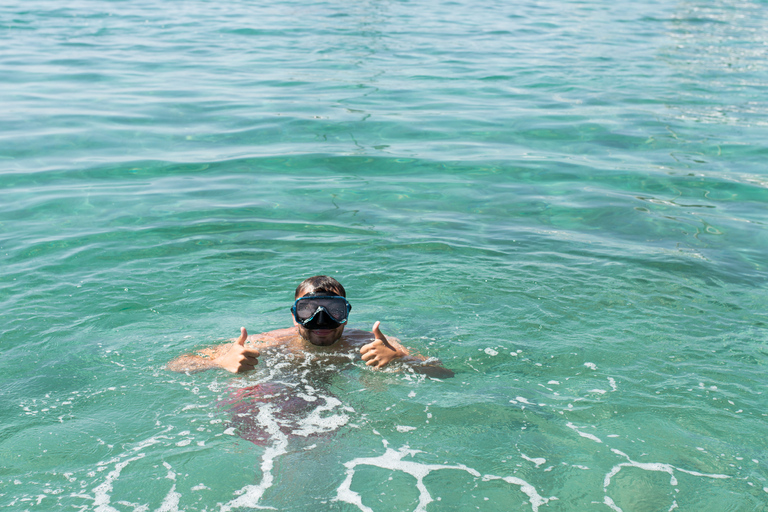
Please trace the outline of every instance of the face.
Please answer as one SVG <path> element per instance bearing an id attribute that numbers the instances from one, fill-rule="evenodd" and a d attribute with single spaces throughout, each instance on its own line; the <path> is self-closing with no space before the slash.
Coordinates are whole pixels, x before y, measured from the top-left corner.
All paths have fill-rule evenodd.
<path id="1" fill-rule="evenodd" d="M 297 329 L 298 333 L 302 339 L 316 346 L 328 346 L 332 345 L 341 338 L 346 324 L 342 324 L 334 329 L 318 329 L 310 330 L 298 323 L 292 315 L 293 322 Z M 298 299 L 306 294 L 304 294 L 296 298 Z"/>

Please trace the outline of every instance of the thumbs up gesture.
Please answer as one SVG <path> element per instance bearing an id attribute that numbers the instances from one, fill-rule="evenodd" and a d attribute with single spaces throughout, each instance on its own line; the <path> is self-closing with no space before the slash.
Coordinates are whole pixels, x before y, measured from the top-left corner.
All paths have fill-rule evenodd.
<path id="1" fill-rule="evenodd" d="M 259 351 L 253 348 L 246 348 L 245 343 L 248 335 L 245 327 L 241 327 L 241 336 L 233 342 L 227 351 L 213 360 L 214 364 L 232 373 L 242 373 L 254 369 L 258 362 Z"/>
<path id="2" fill-rule="evenodd" d="M 380 322 L 377 321 L 373 326 L 372 332 L 374 337 L 374 341 L 361 347 L 360 352 L 367 366 L 371 366 L 377 368 L 382 368 L 395 359 L 407 356 L 409 354 L 407 350 L 394 339 L 390 340 L 380 331 Z"/>

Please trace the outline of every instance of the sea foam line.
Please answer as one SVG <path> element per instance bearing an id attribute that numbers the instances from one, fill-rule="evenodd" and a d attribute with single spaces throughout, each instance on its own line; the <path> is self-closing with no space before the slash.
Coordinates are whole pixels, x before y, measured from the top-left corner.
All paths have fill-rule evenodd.
<path id="1" fill-rule="evenodd" d="M 265 507 L 258 504 L 265 491 L 273 485 L 274 478 L 272 472 L 276 458 L 287 453 L 288 443 L 288 436 L 282 432 L 273 412 L 274 408 L 273 404 L 267 403 L 259 408 L 257 419 L 274 440 L 273 444 L 267 448 L 262 456 L 261 470 L 262 474 L 262 481 L 257 485 L 247 485 L 240 491 L 241 495 L 221 507 L 220 512 L 227 512 L 236 507 L 246 507 L 264 509 L 274 509 L 274 507 Z"/>
<path id="2" fill-rule="evenodd" d="M 275 460 L 279 457 L 288 453 L 289 437 L 283 431 L 274 413 L 277 409 L 273 403 L 266 403 L 260 406 L 256 418 L 259 423 L 269 435 L 273 442 L 263 453 L 261 466 L 262 478 L 260 483 L 256 485 L 247 485 L 235 493 L 239 496 L 221 506 L 220 512 L 228 512 L 234 508 L 241 507 L 246 507 L 258 509 L 273 509 L 275 508 L 258 504 L 267 489 L 274 485 L 274 476 L 272 472 Z M 306 437 L 315 434 L 336 430 L 348 422 L 349 417 L 343 413 L 331 416 L 322 416 L 322 412 L 329 412 L 343 404 L 336 398 L 316 394 L 316 390 L 310 386 L 306 376 L 311 369 L 307 368 L 299 378 L 305 383 L 305 393 L 301 393 L 303 399 L 308 402 L 314 402 L 319 398 L 323 398 L 324 404 L 318 406 L 306 417 L 299 422 L 298 427 L 290 433 L 293 435 Z M 279 371 L 281 367 L 293 367 L 286 362 L 270 367 L 270 375 L 259 382 L 279 382 Z M 312 355 L 308 354 L 305 364 L 312 360 Z"/>
<path id="3" fill-rule="evenodd" d="M 604 503 L 616 512 L 623 512 L 608 495 L 608 488 L 611 482 L 611 479 L 619 473 L 624 467 L 633 467 L 647 471 L 664 472 L 670 474 L 670 485 L 673 487 L 679 484 L 674 474 L 675 470 L 691 475 L 715 479 L 726 479 L 731 478 L 727 475 L 717 474 L 707 474 L 689 470 L 681 469 L 666 463 L 643 463 L 634 461 L 626 454 L 616 449 L 611 449 L 612 452 L 627 459 L 628 462 L 621 463 L 614 466 L 606 475 L 604 479 Z M 679 506 L 674 498 L 669 511 L 676 509 Z"/>
<path id="4" fill-rule="evenodd" d="M 119 512 L 115 508 L 111 506 L 111 493 L 113 489 L 113 484 L 120 476 L 122 472 L 130 463 L 145 457 L 146 453 L 139 453 L 132 457 L 124 458 L 130 453 L 127 451 L 105 462 L 101 462 L 96 465 L 101 466 L 106 466 L 110 464 L 115 463 L 114 469 L 107 474 L 104 481 L 93 489 L 93 497 L 85 495 L 71 495 L 91 499 L 93 499 L 95 512 Z M 134 453 L 153 445 L 159 443 L 161 439 L 167 439 L 166 433 L 170 432 L 173 427 L 166 427 L 162 432 L 140 442 L 129 450 Z M 175 485 L 171 492 L 175 492 Z M 170 475 L 170 468 L 168 467 Z"/>
<path id="5" fill-rule="evenodd" d="M 645 471 L 664 472 L 670 474 L 670 485 L 674 488 L 678 483 L 673 471 L 678 471 L 695 476 L 704 477 L 714 479 L 727 479 L 732 477 L 727 475 L 717 474 L 708 474 L 676 467 L 666 463 L 645 463 L 633 461 L 627 454 L 617 449 L 611 448 L 611 452 L 625 458 L 627 462 L 620 463 L 614 466 L 604 477 L 604 499 L 603 503 L 616 512 L 624 512 L 613 500 L 608 493 L 608 488 L 611 484 L 611 480 L 625 467 L 634 467 Z M 603 441 L 599 438 L 591 434 L 581 432 L 577 426 L 570 422 L 565 425 L 572 429 L 580 435 L 602 445 Z M 672 504 L 668 510 L 670 512 L 678 508 L 675 493 Z"/>
<path id="6" fill-rule="evenodd" d="M 482 481 L 502 480 L 508 483 L 519 486 L 522 492 L 528 496 L 534 512 L 538 512 L 538 507 L 558 498 L 543 498 L 536 490 L 534 486 L 523 480 L 515 477 L 501 477 L 493 475 L 482 475 L 476 470 L 461 464 L 454 465 L 426 464 L 401 460 L 406 456 L 412 456 L 423 452 L 404 446 L 396 451 L 388 447 L 385 439 L 385 453 L 377 457 L 357 458 L 345 463 L 346 471 L 346 477 L 337 490 L 336 500 L 356 505 L 363 512 L 375 512 L 371 508 L 363 504 L 360 494 L 351 490 L 352 481 L 355 474 L 355 468 L 360 465 L 374 466 L 395 471 L 401 471 L 414 477 L 417 481 L 416 486 L 419 491 L 419 503 L 414 512 L 425 512 L 428 504 L 434 501 L 423 482 L 424 478 L 432 471 L 443 469 L 455 469 L 465 471 L 477 478 L 482 477 Z"/>

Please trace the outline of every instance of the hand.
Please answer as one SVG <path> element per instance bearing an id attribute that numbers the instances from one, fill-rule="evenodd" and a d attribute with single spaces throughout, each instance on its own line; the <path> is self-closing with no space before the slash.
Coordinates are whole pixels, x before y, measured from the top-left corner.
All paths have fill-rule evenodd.
<path id="1" fill-rule="evenodd" d="M 368 366 L 372 366 L 376 368 L 381 368 L 385 366 L 394 359 L 400 358 L 408 355 L 408 351 L 398 343 L 393 340 L 389 341 L 382 333 L 379 328 L 380 322 L 377 321 L 373 326 L 374 341 L 361 347 L 360 351 L 364 360 Z"/>
<path id="2" fill-rule="evenodd" d="M 216 365 L 232 373 L 242 373 L 254 369 L 258 362 L 257 358 L 260 354 L 258 350 L 245 347 L 245 342 L 247 338 L 247 332 L 245 327 L 241 327 L 241 334 L 239 338 L 233 342 L 229 349 L 223 354 L 213 360 Z"/>

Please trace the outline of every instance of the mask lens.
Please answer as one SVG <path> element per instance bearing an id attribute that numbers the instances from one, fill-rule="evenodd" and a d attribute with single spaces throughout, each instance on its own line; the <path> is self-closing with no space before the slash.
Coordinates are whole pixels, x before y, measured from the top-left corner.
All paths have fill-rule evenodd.
<path id="1" fill-rule="evenodd" d="M 338 323 L 343 323 L 347 318 L 349 309 L 351 308 L 345 298 L 341 297 L 308 297 L 297 299 L 295 307 L 297 321 L 304 322 L 312 318 L 318 311 L 321 308 Z"/>
<path id="2" fill-rule="evenodd" d="M 296 310 L 298 318 L 301 322 L 307 320 L 312 317 L 317 310 L 319 306 L 309 301 L 299 301 L 296 305 Z"/>
<path id="3" fill-rule="evenodd" d="M 347 316 L 346 301 L 340 301 L 336 300 L 334 301 L 330 301 L 325 307 L 328 312 L 334 319 L 339 320 L 344 320 Z"/>

